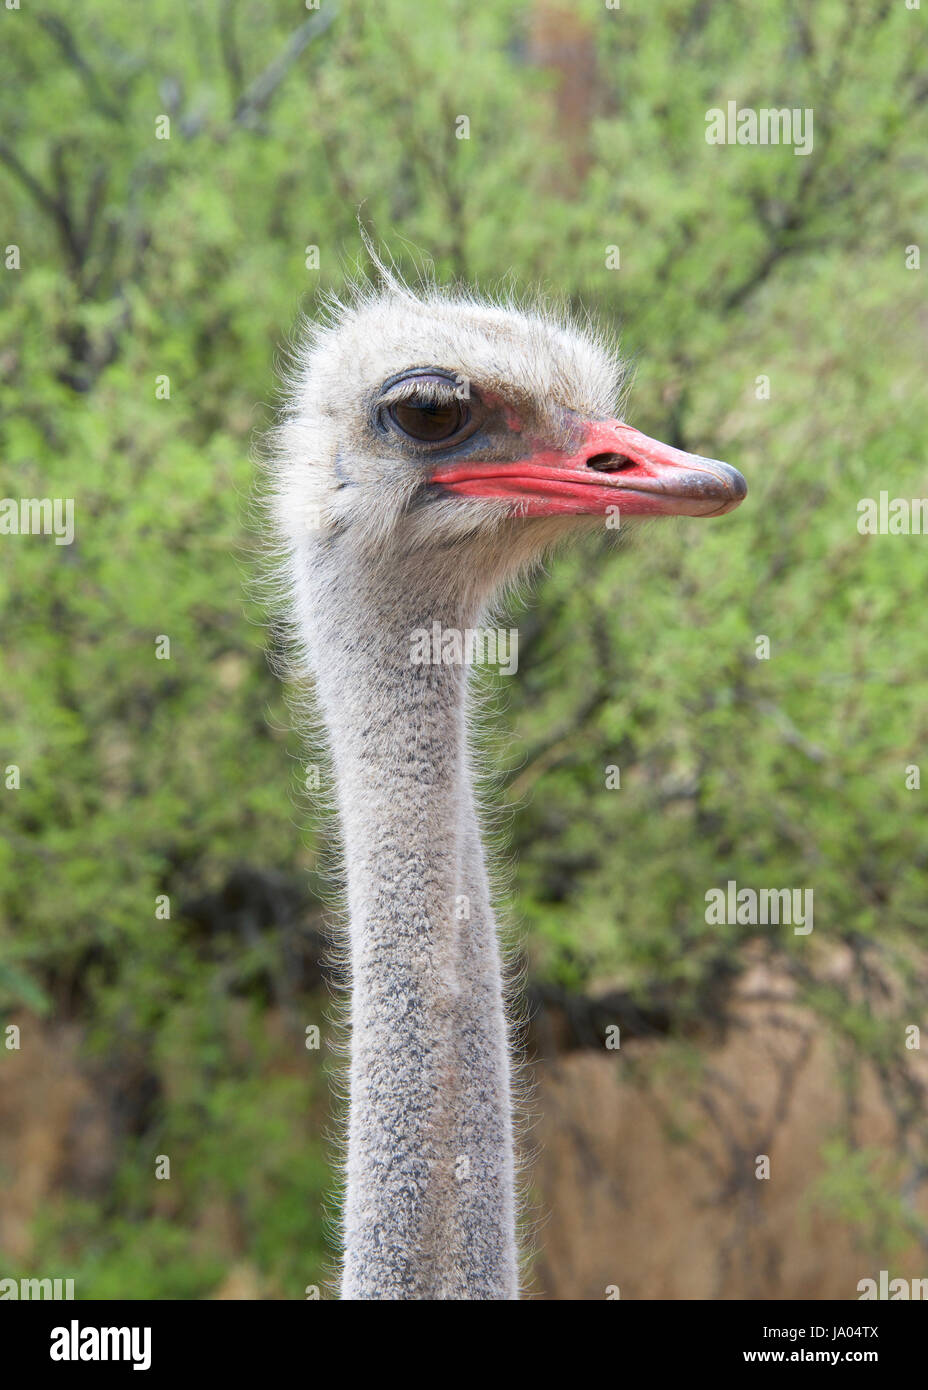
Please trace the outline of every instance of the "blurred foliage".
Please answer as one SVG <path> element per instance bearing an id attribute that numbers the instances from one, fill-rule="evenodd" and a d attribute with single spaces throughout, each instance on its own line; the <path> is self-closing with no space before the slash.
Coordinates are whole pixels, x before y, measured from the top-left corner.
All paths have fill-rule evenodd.
<path id="1" fill-rule="evenodd" d="M 754 930 L 705 924 L 705 891 L 717 885 L 814 888 L 814 935 L 763 929 L 834 1036 L 876 1061 L 897 1116 L 900 1161 L 923 1165 L 924 1123 L 904 1075 L 903 1025 L 919 1021 L 925 987 L 925 791 L 907 790 L 905 767 L 926 761 L 926 538 L 857 534 L 858 498 L 926 496 L 925 272 L 906 268 L 906 248 L 925 238 L 927 85 L 918 64 L 926 17 L 899 4 L 841 3 L 582 5 L 326 1 L 314 12 L 291 0 L 149 0 L 144 9 L 91 0 L 77 8 L 52 1 L 0 12 L 4 74 L 0 150 L 4 245 L 19 247 L 20 266 L 0 275 L 1 495 L 75 498 L 76 543 L 2 538 L 2 764 L 20 767 L 20 789 L 3 791 L 1 1005 L 82 1018 L 96 1057 L 143 1056 L 157 1093 L 106 1195 L 47 1213 L 37 1249 L 79 1263 L 83 1295 L 205 1293 L 221 1278 L 221 1261 L 188 1227 L 216 1193 L 231 1204 L 268 1287 L 291 1298 L 320 1276 L 325 1236 L 315 1216 L 327 1171 L 307 1137 L 307 1076 L 321 1083 L 302 1031 L 316 1004 L 287 981 L 300 926 L 272 921 L 262 933 L 206 932 L 185 909 L 243 864 L 299 878 L 319 898 L 317 851 L 326 838 L 301 787 L 303 754 L 267 660 L 265 615 L 251 593 L 250 440 L 272 417 L 275 356 L 299 309 L 340 282 L 359 254 L 358 217 L 407 268 L 427 254 L 440 276 L 543 286 L 619 328 L 636 376 L 629 417 L 644 430 L 739 465 L 752 489 L 741 511 L 711 524 L 663 523 L 617 553 L 593 548 L 562 556 L 520 616 L 520 673 L 499 702 L 500 782 L 512 808 L 515 908 L 534 973 L 576 988 L 672 982 L 684 1022 L 703 982 Z M 706 144 L 705 111 L 727 103 L 814 108 L 814 151 Z M 300 1070 L 256 1087 L 260 1028 L 241 1055 L 228 1042 L 242 1003 L 282 1011 Z M 829 1202 L 871 1203 L 859 1160 L 836 1145 Z M 151 1194 L 153 1154 L 172 1153 L 183 1183 L 163 1212 Z M 855 960 L 850 984 L 829 985 L 821 962 L 839 941 Z M 890 972 L 897 989 L 889 1022 L 880 1013 Z M 171 920 L 155 918 L 157 895 L 170 895 Z M 621 768 L 621 790 L 605 789 L 608 766 Z M 755 658 L 757 635 L 770 637 L 770 660 Z"/>

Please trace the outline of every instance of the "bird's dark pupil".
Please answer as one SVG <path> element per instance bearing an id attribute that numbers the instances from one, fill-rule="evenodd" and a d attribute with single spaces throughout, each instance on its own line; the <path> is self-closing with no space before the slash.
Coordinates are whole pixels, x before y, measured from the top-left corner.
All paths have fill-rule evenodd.
<path id="1" fill-rule="evenodd" d="M 460 407 L 456 404 L 421 404 L 410 402 L 396 404 L 393 411 L 395 420 L 405 432 L 413 438 L 425 441 L 435 441 L 448 438 L 456 432 L 461 422 Z"/>

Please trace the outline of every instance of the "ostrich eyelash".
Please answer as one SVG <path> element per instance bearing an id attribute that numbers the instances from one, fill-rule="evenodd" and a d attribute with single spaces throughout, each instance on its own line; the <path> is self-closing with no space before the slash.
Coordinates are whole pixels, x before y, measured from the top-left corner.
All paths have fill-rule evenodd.
<path id="1" fill-rule="evenodd" d="M 420 375 L 412 375 L 394 383 L 387 383 L 375 403 L 375 409 L 379 410 L 414 399 L 425 405 L 441 405 L 450 404 L 457 399 L 458 379 L 453 377 L 429 373 Z"/>

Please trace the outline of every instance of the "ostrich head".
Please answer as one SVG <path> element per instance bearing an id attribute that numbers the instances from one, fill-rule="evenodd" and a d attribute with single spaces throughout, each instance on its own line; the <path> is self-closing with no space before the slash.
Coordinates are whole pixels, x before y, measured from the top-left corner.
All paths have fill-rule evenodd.
<path id="1" fill-rule="evenodd" d="M 417 294 L 388 274 L 379 288 L 363 287 L 310 330 L 298 353 L 291 384 L 290 409 L 278 430 L 278 527 L 297 550 L 324 536 L 348 553 L 396 566 L 406 556 L 421 571 L 435 561 L 443 573 L 479 575 L 487 591 L 570 530 L 662 515 L 714 516 L 735 508 L 747 491 L 740 473 L 722 462 L 688 454 L 649 438 L 618 418 L 624 367 L 610 343 L 589 328 L 579 328 L 544 311 L 488 303 L 431 287 Z"/>

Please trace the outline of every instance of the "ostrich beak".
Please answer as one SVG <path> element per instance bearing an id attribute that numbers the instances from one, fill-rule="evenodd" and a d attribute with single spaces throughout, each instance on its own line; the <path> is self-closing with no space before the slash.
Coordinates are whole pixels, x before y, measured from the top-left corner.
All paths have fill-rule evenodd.
<path id="1" fill-rule="evenodd" d="M 606 514 L 608 508 L 617 506 L 624 515 L 718 516 L 737 507 L 746 495 L 747 485 L 739 471 L 720 461 L 687 453 L 648 437 L 622 421 L 612 420 L 588 422 L 582 446 L 572 455 L 543 448 L 518 461 L 461 463 L 436 469 L 431 480 L 458 496 L 507 499 L 519 503 L 518 514 L 529 516 L 568 514 Z"/>

